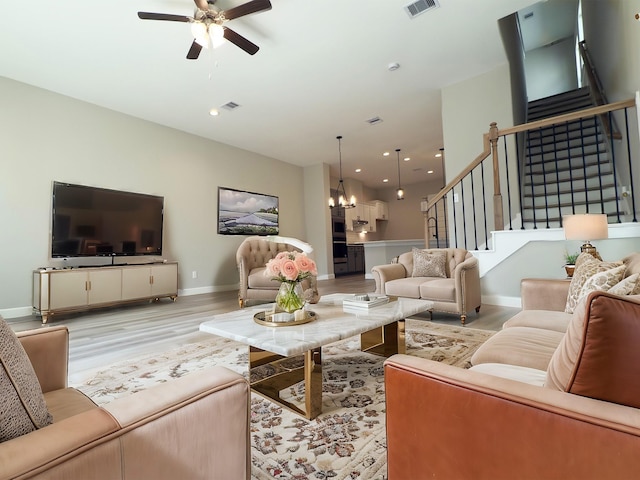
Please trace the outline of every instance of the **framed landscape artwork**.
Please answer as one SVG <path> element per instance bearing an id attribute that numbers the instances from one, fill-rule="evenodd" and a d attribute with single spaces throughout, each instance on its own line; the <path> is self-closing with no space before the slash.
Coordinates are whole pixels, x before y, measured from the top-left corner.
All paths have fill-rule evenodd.
<path id="1" fill-rule="evenodd" d="M 218 187 L 218 234 L 229 235 L 279 235 L 278 211 L 279 205 L 277 196 L 268 195 L 222 187 Z"/>

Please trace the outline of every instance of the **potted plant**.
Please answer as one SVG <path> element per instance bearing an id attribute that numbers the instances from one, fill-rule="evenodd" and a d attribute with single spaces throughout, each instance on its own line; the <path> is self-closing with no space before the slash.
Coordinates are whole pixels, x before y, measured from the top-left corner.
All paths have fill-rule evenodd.
<path id="1" fill-rule="evenodd" d="M 564 267 L 566 271 L 568 277 L 572 277 L 575 269 L 575 263 L 579 254 L 577 253 L 573 254 L 569 254 L 567 251 L 565 254 L 565 263 Z"/>

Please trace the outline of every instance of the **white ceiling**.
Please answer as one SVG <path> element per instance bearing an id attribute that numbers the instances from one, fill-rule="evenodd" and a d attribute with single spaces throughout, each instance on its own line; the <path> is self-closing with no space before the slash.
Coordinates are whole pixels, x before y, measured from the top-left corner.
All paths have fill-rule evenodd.
<path id="1" fill-rule="evenodd" d="M 272 0 L 272 10 L 230 21 L 227 25 L 260 46 L 260 51 L 252 57 L 229 42 L 216 50 L 203 50 L 198 61 L 184 58 L 192 41 L 188 23 L 139 20 L 137 10 L 193 16 L 195 6 L 191 0 L 113 0 L 106 2 L 72 0 L 41 2 L 36 7 L 19 0 L 3 0 L 0 9 L 0 75 L 200 136 L 302 166 L 327 162 L 337 178 L 338 164 L 337 135 L 342 135 L 343 176 L 357 178 L 370 188 L 383 188 L 382 178 L 389 178 L 391 186 L 397 183 L 396 147 L 412 160 L 401 165 L 404 185 L 430 179 L 428 168 L 441 175 L 440 161 L 434 157 L 442 145 L 440 88 L 487 72 L 506 61 L 496 20 L 535 2 L 531 0 L 439 0 L 441 6 L 411 19 L 404 10 L 407 0 L 344 0 L 340 1 Z M 208 110 L 233 100 L 242 107 L 211 117 Z M 245 0 L 219 0 L 216 6 L 224 10 L 239 5 Z M 370 126 L 365 120 L 379 115 L 384 122 Z M 401 67 L 392 72 L 386 67 L 394 61 Z M 391 157 L 382 157 L 382 151 L 391 151 Z M 361 174 L 352 173 L 360 166 Z"/>

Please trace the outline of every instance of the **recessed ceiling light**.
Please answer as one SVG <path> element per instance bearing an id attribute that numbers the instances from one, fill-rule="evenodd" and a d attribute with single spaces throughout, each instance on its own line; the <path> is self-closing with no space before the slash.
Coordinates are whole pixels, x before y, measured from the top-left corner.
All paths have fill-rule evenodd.
<path id="1" fill-rule="evenodd" d="M 383 156 L 388 156 L 391 154 L 389 152 L 385 152 L 384 151 Z"/>
<path id="2" fill-rule="evenodd" d="M 384 180 L 383 178 L 383 183 L 386 183 L 390 181 L 388 180 L 390 179 L 386 178 Z"/>
<path id="3" fill-rule="evenodd" d="M 406 157 L 403 159 L 405 162 L 410 161 L 410 157 Z"/>
<path id="4" fill-rule="evenodd" d="M 432 170 L 428 170 L 427 172 L 428 174 L 432 174 L 435 172 Z"/>
<path id="5" fill-rule="evenodd" d="M 356 174 L 357 173 L 359 173 L 363 170 L 360 168 L 359 168 L 355 169 Z"/>
<path id="6" fill-rule="evenodd" d="M 437 158 L 439 158 L 443 156 L 441 155 L 443 154 L 439 153 L 434 156 Z"/>
<path id="7" fill-rule="evenodd" d="M 210 115 L 213 116 L 217 116 L 219 115 L 219 111 L 215 108 L 212 108 L 209 112 Z"/>

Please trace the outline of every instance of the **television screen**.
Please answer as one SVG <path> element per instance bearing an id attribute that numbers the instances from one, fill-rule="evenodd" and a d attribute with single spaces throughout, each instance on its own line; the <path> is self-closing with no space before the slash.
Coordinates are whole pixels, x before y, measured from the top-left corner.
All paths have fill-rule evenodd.
<path id="1" fill-rule="evenodd" d="M 51 257 L 141 255 L 162 255 L 163 197 L 59 182 L 53 182 Z"/>

